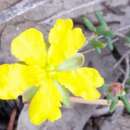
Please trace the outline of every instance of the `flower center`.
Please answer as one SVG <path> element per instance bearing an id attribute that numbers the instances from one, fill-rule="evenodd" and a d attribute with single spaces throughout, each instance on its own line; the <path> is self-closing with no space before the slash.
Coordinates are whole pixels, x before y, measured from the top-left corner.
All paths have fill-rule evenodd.
<path id="1" fill-rule="evenodd" d="M 45 70 L 47 74 L 47 76 L 50 76 L 48 77 L 54 78 L 57 70 L 56 69 L 54 66 L 50 65 L 48 65 L 45 69 Z"/>

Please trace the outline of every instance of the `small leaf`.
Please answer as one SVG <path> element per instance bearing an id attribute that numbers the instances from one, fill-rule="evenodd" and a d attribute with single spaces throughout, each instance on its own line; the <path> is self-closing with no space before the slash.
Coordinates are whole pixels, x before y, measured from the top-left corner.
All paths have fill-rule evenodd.
<path id="1" fill-rule="evenodd" d="M 102 32 L 102 35 L 106 36 L 104 37 L 108 37 L 112 38 L 116 35 L 110 30 Z"/>
<path id="2" fill-rule="evenodd" d="M 115 35 L 111 30 L 107 28 L 107 31 L 106 28 L 104 26 L 100 26 L 96 28 L 96 33 L 99 35 L 103 35 L 104 37 L 108 37 L 113 38 Z"/>
<path id="3" fill-rule="evenodd" d="M 99 49 L 105 48 L 106 44 L 105 46 L 105 43 L 101 42 L 103 41 L 97 40 L 94 38 L 90 40 L 91 45 L 95 48 L 101 48 Z"/>
<path id="4" fill-rule="evenodd" d="M 24 92 L 23 97 L 23 101 L 26 102 L 31 101 L 31 100 L 39 88 L 34 86 L 30 87 L 27 91 Z"/>
<path id="5" fill-rule="evenodd" d="M 111 113 L 115 111 L 116 107 L 117 104 L 119 100 L 118 101 L 118 97 L 114 97 L 111 102 L 110 109 L 109 110 Z"/>
<path id="6" fill-rule="evenodd" d="M 90 20 L 84 16 L 82 16 L 82 19 L 84 24 L 90 31 L 95 32 L 96 32 L 96 28 Z"/>
<path id="7" fill-rule="evenodd" d="M 64 62 L 63 64 L 59 65 L 58 70 L 60 71 L 67 70 L 71 70 L 82 66 L 84 62 L 84 57 L 81 53 L 77 53 L 77 54 Z"/>
<path id="8" fill-rule="evenodd" d="M 130 112 L 130 104 L 126 96 L 124 95 L 125 96 L 120 96 L 120 99 L 123 103 L 125 107 L 129 114 Z"/>
<path id="9" fill-rule="evenodd" d="M 96 52 L 99 54 L 101 54 L 101 49 L 99 48 L 95 48 Z"/>
<path id="10" fill-rule="evenodd" d="M 110 103 L 112 99 L 112 95 L 110 93 L 109 95 L 108 93 L 107 98 L 108 103 Z"/>
<path id="11" fill-rule="evenodd" d="M 101 25 L 96 28 L 96 32 L 97 34 L 101 34 L 101 35 L 105 32 L 106 28 L 103 26 Z"/>
<path id="12" fill-rule="evenodd" d="M 108 27 L 106 22 L 103 16 L 101 11 L 96 11 L 96 17 L 101 25 L 105 28 L 107 28 Z"/>
<path id="13" fill-rule="evenodd" d="M 111 102 L 115 97 L 111 95 L 113 94 L 109 93 L 107 95 L 107 99 L 110 104 Z"/>
<path id="14" fill-rule="evenodd" d="M 70 102 L 69 98 L 70 100 L 69 96 L 69 92 L 65 87 L 60 85 L 56 80 L 55 83 L 58 89 L 61 93 L 62 97 L 62 101 L 63 105 L 66 105 L 64 106 L 69 107 L 70 106 Z"/>
<path id="15" fill-rule="evenodd" d="M 114 48 L 112 40 L 110 37 L 107 37 L 107 42 L 108 48 L 112 51 Z"/>

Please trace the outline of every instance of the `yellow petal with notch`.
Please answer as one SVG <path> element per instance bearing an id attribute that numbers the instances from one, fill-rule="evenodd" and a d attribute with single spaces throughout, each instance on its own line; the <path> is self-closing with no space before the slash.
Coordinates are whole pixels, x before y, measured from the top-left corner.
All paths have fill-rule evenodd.
<path id="1" fill-rule="evenodd" d="M 47 80 L 43 83 L 41 87 L 35 95 L 32 100 L 29 108 L 29 114 L 31 122 L 36 125 L 40 125 L 43 122 L 47 120 L 52 121 L 52 122 L 59 119 L 61 116 L 61 110 L 60 112 L 61 103 L 60 103 L 62 99 L 60 92 L 59 92 L 57 87 L 53 83 L 49 78 L 48 80 Z"/>
<path id="2" fill-rule="evenodd" d="M 26 62 L 28 64 L 38 64 L 43 66 L 45 65 L 47 56 L 46 47 L 43 35 L 40 31 L 34 28 L 29 28 L 31 29 L 28 29 L 17 36 L 12 42 L 11 47 L 11 51 L 14 56 L 20 60 Z"/>
<path id="3" fill-rule="evenodd" d="M 54 26 L 50 31 L 49 36 L 49 42 L 51 45 L 48 51 L 48 57 L 49 63 L 54 65 L 55 66 L 56 66 L 63 63 L 63 62 L 71 57 L 76 54 L 79 49 L 84 46 L 85 41 L 85 37 L 81 29 L 79 28 L 73 28 L 73 23 L 71 19 L 65 19 L 67 20 L 62 19 L 58 19 L 60 20 L 57 20 L 55 25 Z"/>
<path id="4" fill-rule="evenodd" d="M 76 96 L 80 96 L 87 100 L 91 100 L 98 99 L 100 96 L 100 94 L 96 88 L 102 86 L 104 83 L 104 81 L 102 77 L 96 69 L 92 68 L 83 67 L 85 68 L 80 68 L 74 71 L 65 71 L 59 72 L 57 76 L 57 80 L 68 89 Z"/>

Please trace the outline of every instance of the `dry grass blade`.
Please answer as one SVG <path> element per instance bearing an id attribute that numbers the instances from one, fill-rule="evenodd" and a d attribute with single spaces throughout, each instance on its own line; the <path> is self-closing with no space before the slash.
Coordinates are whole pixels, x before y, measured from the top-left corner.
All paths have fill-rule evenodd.
<path id="1" fill-rule="evenodd" d="M 10 119 L 8 125 L 7 130 L 14 130 L 14 126 L 17 113 L 17 109 L 15 107 L 12 111 L 11 116 L 10 114 Z"/>
<path id="2" fill-rule="evenodd" d="M 83 104 L 96 105 L 108 106 L 109 105 L 108 101 L 104 99 L 100 99 L 92 101 L 87 101 L 81 98 L 77 97 L 71 97 L 70 100 L 72 103 L 79 103 Z M 117 105 L 118 106 L 123 106 L 123 104 L 120 100 Z"/>

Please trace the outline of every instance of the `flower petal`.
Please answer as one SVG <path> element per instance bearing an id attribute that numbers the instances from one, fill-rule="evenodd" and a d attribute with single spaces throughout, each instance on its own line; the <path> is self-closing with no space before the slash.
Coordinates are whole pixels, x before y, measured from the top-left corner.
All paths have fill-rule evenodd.
<path id="1" fill-rule="evenodd" d="M 22 95 L 24 91 L 30 87 L 33 83 L 29 82 L 34 80 L 31 79 L 31 75 L 28 75 L 27 73 L 27 69 L 25 65 L 17 64 L 2 64 L 4 65 L 0 65 L 0 99 L 15 99 L 20 95 Z"/>
<path id="2" fill-rule="evenodd" d="M 89 68 L 85 67 L 84 68 L 80 68 L 74 71 L 59 72 L 57 76 L 57 80 L 63 85 L 67 88 L 76 96 L 80 96 L 88 100 L 92 100 L 97 99 L 100 97 L 100 93 L 96 90 L 96 88 L 101 86 L 102 84 L 103 86 L 104 81 L 103 79 L 97 70 L 93 68 Z"/>
<path id="3" fill-rule="evenodd" d="M 42 33 L 38 30 L 34 28 L 29 28 L 31 29 L 28 29 L 23 32 L 16 37 L 12 42 L 11 47 L 11 51 L 14 56 L 20 60 L 26 62 L 28 64 L 35 64 L 35 63 L 37 64 L 44 65 L 46 61 L 47 54 L 45 44 L 44 38 Z"/>
<path id="4" fill-rule="evenodd" d="M 49 36 L 49 41 L 51 45 L 49 49 L 48 56 L 49 54 L 49 63 L 50 63 L 56 66 L 59 64 L 63 63 L 63 61 L 71 57 L 76 54 L 79 49 L 84 45 L 85 41 L 85 37 L 80 28 L 73 28 L 73 23 L 71 19 L 65 19 L 67 20 L 62 19 L 58 19 L 60 20 L 57 20 L 55 25 L 54 26 L 50 31 Z"/>
<path id="5" fill-rule="evenodd" d="M 48 79 L 49 80 L 47 80 L 43 83 L 41 87 L 35 95 L 31 102 L 29 109 L 29 114 L 31 122 L 36 125 L 40 125 L 43 122 L 47 120 L 52 121 L 54 121 L 60 118 L 61 116 L 60 108 L 61 104 L 60 103 L 62 99 L 61 95 L 54 83 L 52 81 Z"/>

